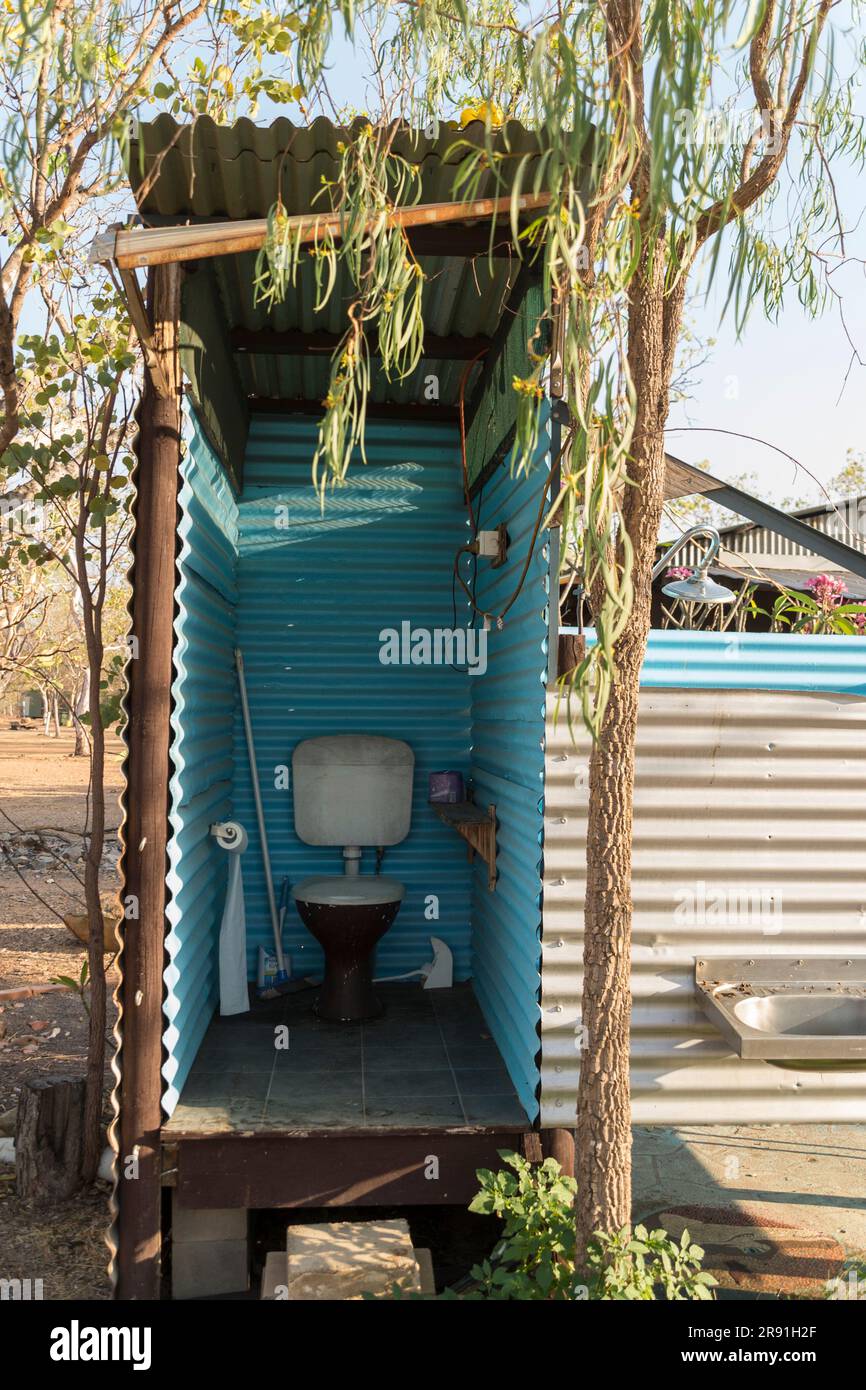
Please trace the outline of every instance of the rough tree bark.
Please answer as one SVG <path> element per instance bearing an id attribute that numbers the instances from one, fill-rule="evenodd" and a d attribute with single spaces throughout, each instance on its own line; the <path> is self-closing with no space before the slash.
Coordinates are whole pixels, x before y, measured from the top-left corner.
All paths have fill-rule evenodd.
<path id="1" fill-rule="evenodd" d="M 757 109 L 769 113 L 774 140 L 752 168 L 753 143 L 742 165 L 740 184 L 731 198 L 713 204 L 699 217 L 691 244 L 679 243 L 679 275 L 672 287 L 664 285 L 668 254 L 663 225 L 651 220 L 650 150 L 644 111 L 641 0 L 611 0 L 607 8 L 609 73 L 612 89 L 629 110 L 639 148 L 631 183 L 634 206 L 638 207 L 643 249 L 628 295 L 628 363 L 635 394 L 635 422 L 630 451 L 629 480 L 622 502 L 623 524 L 633 546 L 634 605 L 616 652 L 617 675 L 590 763 L 584 951 L 583 1040 L 577 1111 L 577 1200 L 576 1225 L 578 1264 L 594 1231 L 615 1232 L 631 1222 L 630 1036 L 631 847 L 639 681 L 651 620 L 651 575 L 662 512 L 665 468 L 664 432 L 689 272 L 702 245 L 755 203 L 774 183 L 783 165 L 820 36 L 834 0 L 819 0 L 797 72 L 787 93 L 780 77 L 779 100 L 774 100 L 768 74 L 778 0 L 768 0 L 750 46 L 750 74 Z"/>
<path id="2" fill-rule="evenodd" d="M 16 1129 L 16 1191 L 21 1198 L 39 1203 L 68 1199 L 82 1184 L 84 1081 L 79 1078 L 56 1078 L 25 1083 L 19 1098 Z"/>
<path id="3" fill-rule="evenodd" d="M 628 624 L 617 645 L 617 675 L 590 762 L 582 1022 L 583 1038 L 577 1116 L 577 1144 L 582 1163 L 577 1202 L 578 1249 L 583 1251 L 595 1230 L 614 1231 L 630 1222 L 631 1197 L 630 1032 L 631 860 L 633 795 L 640 672 L 651 622 L 651 572 L 662 513 L 665 466 L 664 437 L 669 379 L 664 348 L 664 259 L 658 254 L 637 273 L 629 306 L 629 360 L 637 396 L 629 487 L 623 500 L 624 525 L 634 547 L 634 601 Z"/>

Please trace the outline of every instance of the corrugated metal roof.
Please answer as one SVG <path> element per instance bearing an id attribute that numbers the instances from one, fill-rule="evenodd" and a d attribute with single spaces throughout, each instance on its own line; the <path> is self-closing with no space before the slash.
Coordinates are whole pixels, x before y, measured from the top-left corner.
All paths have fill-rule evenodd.
<path id="1" fill-rule="evenodd" d="M 324 178 L 334 178 L 338 163 L 337 141 L 346 138 L 346 130 L 321 117 L 307 127 L 297 127 L 284 117 L 265 128 L 243 119 L 232 126 L 218 126 L 207 116 L 186 127 L 164 114 L 138 128 L 129 145 L 127 173 L 144 223 L 221 218 L 241 219 L 266 216 L 280 195 L 289 214 L 326 209 L 324 201 L 314 201 Z M 423 309 L 426 331 L 436 335 L 493 335 L 521 264 L 516 258 L 419 256 L 425 275 Z M 315 278 L 312 263 L 305 263 L 284 302 L 270 310 L 255 302 L 253 254 L 219 258 L 215 263 L 226 328 L 343 332 L 352 286 L 343 268 L 325 311 L 315 313 Z M 455 171 L 468 149 L 484 145 L 484 126 L 476 121 L 465 129 L 443 122 L 435 139 L 410 129 L 397 134 L 393 150 L 419 166 L 421 203 L 453 200 Z M 243 352 L 236 354 L 243 387 L 248 395 L 320 401 L 326 392 L 330 360 L 320 355 L 293 356 Z M 376 373 L 371 399 L 404 403 L 425 401 L 428 377 L 438 378 L 438 401 L 455 403 L 465 363 L 427 359 L 406 380 L 389 382 Z M 522 156 L 539 152 L 539 136 L 511 121 L 495 136 L 496 148 L 513 153 L 515 168 Z M 482 177 L 478 198 L 502 192 L 489 173 Z"/>
<path id="2" fill-rule="evenodd" d="M 694 997 L 694 960 L 701 955 L 866 955 L 866 856 L 862 835 L 866 798 L 866 646 L 851 638 L 742 637 L 727 646 L 723 634 L 664 634 L 652 634 L 640 705 L 634 827 L 632 1079 L 633 1116 L 636 1123 L 844 1122 L 862 1118 L 866 1104 L 866 1072 L 788 1068 L 740 1060 L 707 1020 Z M 542 1029 L 542 1126 L 573 1123 L 579 1069 L 575 1030 L 581 1007 L 589 744 L 581 731 L 572 744 L 563 711 L 554 727 L 555 698 L 549 698 L 546 766 Z"/>
<path id="3" fill-rule="evenodd" d="M 289 215 L 325 208 L 323 201 L 313 202 L 325 179 L 334 178 L 339 158 L 337 146 L 352 131 L 320 116 L 308 126 L 297 126 L 284 117 L 265 127 L 243 118 L 231 126 L 221 126 L 205 115 L 191 125 L 181 125 L 165 112 L 151 122 L 141 123 L 130 137 L 126 169 L 143 220 L 205 218 L 245 219 L 266 216 L 280 195 Z M 398 131 L 391 149 L 420 169 L 420 203 L 449 201 L 454 198 L 454 172 L 469 148 L 484 146 L 484 124 L 475 121 L 462 130 L 453 122 L 441 122 L 435 136 L 408 127 Z M 523 155 L 540 152 L 540 137 L 512 120 L 494 135 L 494 149 L 514 156 L 515 166 Z M 476 197 L 494 196 L 497 190 L 492 174 L 482 178 Z"/>

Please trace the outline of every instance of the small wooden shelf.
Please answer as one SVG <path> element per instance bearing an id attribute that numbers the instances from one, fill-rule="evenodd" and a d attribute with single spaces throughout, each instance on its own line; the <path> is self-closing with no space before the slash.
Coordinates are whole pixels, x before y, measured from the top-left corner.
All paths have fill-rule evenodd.
<path id="1" fill-rule="evenodd" d="M 446 803 L 432 802 L 428 803 L 441 821 L 457 831 L 469 846 L 468 856 L 471 862 L 476 852 L 481 856 L 488 868 L 488 891 L 495 891 L 497 877 L 496 868 L 496 806 L 490 803 L 485 811 L 471 801 L 456 803 Z"/>

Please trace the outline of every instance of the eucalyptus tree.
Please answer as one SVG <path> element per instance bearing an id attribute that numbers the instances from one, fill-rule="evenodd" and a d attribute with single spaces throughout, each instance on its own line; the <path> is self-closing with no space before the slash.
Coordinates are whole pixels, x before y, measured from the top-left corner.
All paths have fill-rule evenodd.
<path id="1" fill-rule="evenodd" d="M 148 103 L 159 102 L 179 116 L 229 119 L 240 109 L 251 115 L 263 96 L 272 104 L 299 99 L 301 91 L 265 71 L 264 65 L 273 49 L 273 16 L 255 0 L 236 0 L 227 20 L 225 0 L 8 0 L 0 9 L 0 423 L 0 457 L 8 450 L 20 425 L 21 391 L 15 364 L 15 343 L 28 297 L 40 281 L 50 280 L 57 250 L 107 216 L 123 182 L 123 161 L 130 119 Z M 287 17 L 297 30 L 301 22 Z"/>
<path id="2" fill-rule="evenodd" d="M 279 23 L 257 0 L 236 0 L 230 12 L 222 0 L 6 0 L 0 14 L 0 478 L 14 488 L 22 479 L 48 519 L 48 526 L 0 550 L 0 578 L 12 562 L 29 570 L 28 586 L 46 593 L 50 571 L 62 573 L 74 588 L 86 652 L 87 677 L 73 702 L 77 747 L 88 725 L 90 828 L 84 874 L 89 921 L 89 1028 L 84 1177 L 95 1175 L 101 1147 L 106 1006 L 99 874 L 105 833 L 104 764 L 107 689 L 116 684 L 124 657 L 118 646 L 113 599 L 126 554 L 130 424 L 136 389 L 137 349 L 118 296 L 82 272 L 77 253 L 84 238 L 119 212 L 129 123 L 136 113 L 157 102 L 179 117 L 231 119 L 240 111 L 250 115 L 264 96 L 272 105 L 298 100 L 301 90 L 265 69 L 287 33 L 300 31 L 302 21 L 287 14 Z M 112 616 L 106 642 L 106 611 Z"/>
<path id="3" fill-rule="evenodd" d="M 528 230 L 510 222 L 516 256 L 543 256 L 544 318 L 559 329 L 566 398 L 571 412 L 561 488 L 550 509 L 583 553 L 583 583 L 592 600 L 596 641 L 576 671 L 573 693 L 593 737 L 587 847 L 582 1057 L 577 1119 L 579 1249 L 597 1228 L 611 1232 L 627 1225 L 630 1212 L 629 1058 L 632 816 L 639 675 L 650 627 L 651 573 L 662 513 L 665 473 L 664 433 L 688 287 L 718 278 L 741 331 L 751 309 L 772 317 L 790 290 L 811 315 L 821 310 L 833 291 L 827 276 L 847 254 L 832 172 L 843 158 L 863 163 L 865 138 L 853 105 L 862 40 L 858 0 L 750 0 L 623 0 L 529 5 L 492 0 L 405 4 L 390 0 L 310 4 L 307 27 L 284 48 L 288 70 L 309 95 L 340 114 L 330 95 L 334 25 L 369 67 L 375 115 L 351 127 L 340 150 L 340 169 L 323 191 L 323 207 L 342 214 L 341 238 L 324 228 L 311 247 L 301 245 L 282 206 L 275 206 L 258 270 L 261 298 L 281 298 L 305 255 L 315 256 L 321 304 L 332 292 L 337 261 L 348 267 L 356 288 L 345 336 L 335 353 L 314 466 L 321 488 L 344 477 L 354 445 L 362 444 L 372 331 L 376 333 L 382 371 L 399 379 L 416 366 L 423 342 L 422 271 L 390 210 L 420 197 L 415 170 L 394 151 L 395 121 L 426 127 L 471 101 L 487 132 L 481 149 L 466 144 L 453 197 L 468 197 L 491 172 L 505 190 L 549 195 Z M 540 431 L 545 363 L 538 363 L 531 376 L 514 384 L 519 396 L 517 467 L 527 468 Z M 538 130 L 542 153 L 534 159 L 507 148 L 510 116 Z"/>

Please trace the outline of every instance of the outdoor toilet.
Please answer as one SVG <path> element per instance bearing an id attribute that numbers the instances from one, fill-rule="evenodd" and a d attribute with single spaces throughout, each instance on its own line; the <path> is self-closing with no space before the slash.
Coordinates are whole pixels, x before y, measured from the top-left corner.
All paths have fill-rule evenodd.
<path id="1" fill-rule="evenodd" d="M 437 316 L 417 372 L 398 383 L 373 373 L 365 452 L 323 504 L 310 478 L 319 420 L 348 286 L 342 283 L 324 315 L 314 314 L 315 278 L 306 263 L 284 303 L 270 310 L 255 300 L 255 251 L 212 253 L 219 224 L 266 217 L 278 196 L 305 213 L 335 160 L 341 132 L 329 123 L 179 127 L 165 114 L 133 136 L 128 169 L 144 223 L 99 252 L 110 263 L 123 243 L 150 272 L 149 310 L 156 344 L 177 341 L 182 391 L 147 383 L 140 418 L 131 616 L 149 661 L 130 660 L 123 874 L 128 915 L 120 959 L 117 1151 L 136 1158 L 136 1182 L 118 1181 L 113 1263 L 121 1298 L 158 1293 L 163 1188 L 170 1189 L 176 1249 L 222 1213 L 233 1270 L 244 1271 L 249 1210 L 469 1204 L 479 1167 L 496 1167 L 503 1148 L 569 1160 L 580 1060 L 589 737 L 561 702 L 559 643 L 594 638 L 558 629 L 558 533 L 538 521 L 567 408 L 551 394 L 529 472 L 514 471 L 515 378 L 531 370 L 526 348 L 542 310 L 537 266 L 520 266 L 479 218 L 416 229 L 414 245 Z M 642 678 L 635 803 L 632 1076 L 636 1124 L 861 1120 L 866 1104 L 866 1069 L 810 1066 L 739 1055 L 701 1006 L 696 975 L 704 958 L 836 957 L 865 962 L 866 641 L 831 636 L 653 631 Z M 218 936 L 228 869 L 210 827 L 236 820 L 250 836 L 243 864 L 250 1013 L 218 1018 Z M 295 991 L 272 1001 L 254 998 L 258 952 L 273 940 L 233 653 L 242 649 L 273 875 L 287 883 L 284 941 Z M 399 134 L 395 147 L 420 169 L 422 205 L 452 197 L 454 127 Z M 194 236 L 199 218 L 208 222 L 209 253 L 148 251 L 150 233 Z M 433 937 L 453 956 L 453 986 L 422 988 Z M 504 538 L 504 564 L 465 554 L 471 524 Z M 464 802 L 430 804 L 430 777 L 448 768 L 468 788 Z M 510 123 L 500 138 L 531 160 L 539 137 Z M 670 496 L 698 490 L 699 470 L 670 466 Z M 506 615 L 485 627 L 455 580 L 461 576 L 479 612 Z M 480 145 L 484 130 L 470 123 L 459 139 Z M 850 549 L 850 568 L 866 574 L 866 554 Z M 455 631 L 476 643 L 455 654 Z M 742 494 L 742 510 L 771 508 Z"/>

